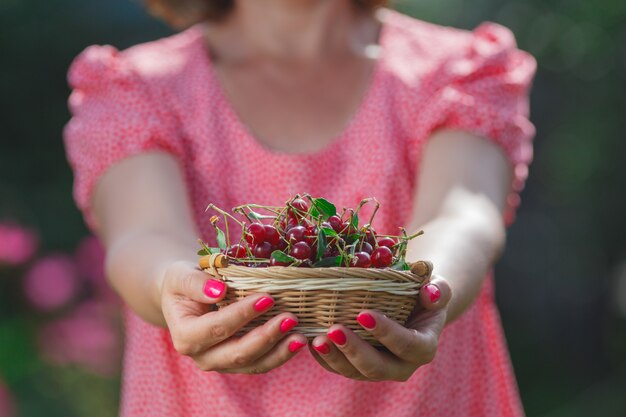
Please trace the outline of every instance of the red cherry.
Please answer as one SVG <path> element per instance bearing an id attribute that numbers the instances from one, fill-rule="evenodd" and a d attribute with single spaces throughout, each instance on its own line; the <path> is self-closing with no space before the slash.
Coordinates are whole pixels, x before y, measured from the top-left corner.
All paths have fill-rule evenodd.
<path id="1" fill-rule="evenodd" d="M 373 249 L 372 245 L 367 242 L 363 242 L 362 244 L 358 246 L 361 252 L 364 252 L 371 256 Z"/>
<path id="2" fill-rule="evenodd" d="M 383 237 L 378 240 L 378 246 L 384 246 L 390 248 L 388 249 L 392 249 L 396 242 L 393 238 L 387 237 Z"/>
<path id="3" fill-rule="evenodd" d="M 347 236 L 350 235 L 355 234 L 357 231 L 354 226 L 351 225 L 349 221 L 347 221 L 343 223 L 341 229 L 341 233 Z"/>
<path id="4" fill-rule="evenodd" d="M 283 262 L 277 260 L 276 258 L 272 257 L 271 256 L 270 262 L 270 266 L 287 266 L 291 264 Z"/>
<path id="5" fill-rule="evenodd" d="M 305 238 L 304 242 L 305 240 L 309 245 L 313 247 L 315 245 L 317 238 L 318 233 L 317 226 L 313 225 L 311 225 L 306 227 Z"/>
<path id="6" fill-rule="evenodd" d="M 356 252 L 350 263 L 350 266 L 354 267 L 367 268 L 371 266 L 371 259 L 369 254 L 365 252 Z"/>
<path id="7" fill-rule="evenodd" d="M 373 228 L 370 228 L 365 231 L 365 241 L 371 245 L 372 247 L 376 245 L 376 234 Z"/>
<path id="8" fill-rule="evenodd" d="M 390 266 L 392 264 L 393 256 L 392 250 L 385 246 L 380 246 L 374 250 L 371 256 L 372 265 L 377 268 L 382 268 Z"/>
<path id="9" fill-rule="evenodd" d="M 304 240 L 306 231 L 305 227 L 301 226 L 295 226 L 287 230 L 285 237 L 288 242 L 300 242 Z"/>
<path id="10" fill-rule="evenodd" d="M 328 222 L 332 228 L 335 232 L 340 233 L 343 227 L 343 225 L 342 221 L 339 216 L 335 215 L 328 217 Z"/>
<path id="11" fill-rule="evenodd" d="M 308 259 L 310 257 L 311 253 L 311 247 L 305 242 L 300 241 L 302 242 L 298 242 L 292 246 L 290 253 L 290 255 L 297 259 L 302 260 Z"/>
<path id="12" fill-rule="evenodd" d="M 256 245 L 253 251 L 254 257 L 258 258 L 269 259 L 271 255 L 273 248 L 273 246 L 268 242 L 261 242 L 260 244 Z"/>
<path id="13" fill-rule="evenodd" d="M 307 201 L 301 198 L 296 198 L 291 204 L 292 207 L 297 210 L 297 215 L 300 217 L 304 216 L 308 211 L 309 207 L 309 205 Z"/>
<path id="14" fill-rule="evenodd" d="M 264 241 L 266 236 L 265 226 L 259 223 L 253 223 L 248 226 L 245 237 L 246 241 L 251 245 L 260 243 Z"/>
<path id="15" fill-rule="evenodd" d="M 266 241 L 273 245 L 278 245 L 280 240 L 280 236 L 277 230 L 274 226 L 270 225 L 265 225 L 264 227 L 265 237 L 265 241 Z"/>
<path id="16" fill-rule="evenodd" d="M 230 247 L 227 251 L 227 256 L 238 259 L 241 258 L 245 258 L 247 253 L 246 249 L 243 245 L 237 244 L 235 244 L 230 246 Z"/>

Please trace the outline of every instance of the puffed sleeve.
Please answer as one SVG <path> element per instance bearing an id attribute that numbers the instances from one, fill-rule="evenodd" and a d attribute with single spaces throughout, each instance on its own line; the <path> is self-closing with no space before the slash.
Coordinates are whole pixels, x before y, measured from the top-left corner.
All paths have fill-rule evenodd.
<path id="1" fill-rule="evenodd" d="M 448 60 L 443 65 L 441 72 L 447 80 L 444 86 L 437 91 L 434 101 L 437 113 L 441 115 L 442 123 L 436 128 L 443 128 L 467 131 L 491 139 L 503 149 L 513 167 L 514 179 L 507 201 L 508 207 L 505 217 L 507 225 L 513 221 L 515 211 L 519 203 L 519 193 L 523 188 L 527 175 L 528 167 L 533 155 L 532 142 L 535 132 L 534 126 L 529 120 L 529 91 L 536 69 L 536 62 L 531 55 L 518 49 L 513 35 L 507 28 L 493 23 L 484 23 L 471 33 L 471 39 L 464 54 Z"/>
<path id="2" fill-rule="evenodd" d="M 74 173 L 74 198 L 90 227 L 96 227 L 91 211 L 91 199 L 97 181 L 110 166 L 123 159 L 143 152 L 158 151 L 170 153 L 177 157 L 182 155 L 175 130 L 163 105 L 155 103 L 147 84 L 126 60 L 121 52 L 110 46 L 90 46 L 74 60 L 69 70 L 68 79 L 72 92 L 69 99 L 69 106 L 72 116 L 64 130 L 64 139 L 68 160 Z"/>

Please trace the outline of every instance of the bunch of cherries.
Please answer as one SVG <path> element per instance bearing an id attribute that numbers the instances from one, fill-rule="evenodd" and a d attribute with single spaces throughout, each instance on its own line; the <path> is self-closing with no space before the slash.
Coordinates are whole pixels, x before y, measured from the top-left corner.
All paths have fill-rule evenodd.
<path id="1" fill-rule="evenodd" d="M 356 210 L 345 208 L 340 215 L 332 203 L 322 198 L 314 198 L 305 194 L 296 196 L 286 202 L 285 206 L 279 207 L 250 204 L 235 207 L 232 213 L 241 215 L 246 221 L 241 221 L 231 214 L 211 205 L 206 210 L 213 209 L 222 215 L 226 226 L 226 233 L 219 227 L 220 217 L 216 215 L 212 216 L 210 221 L 217 234 L 218 248 L 211 248 L 201 241 L 202 249 L 197 253 L 204 255 L 218 252 L 226 254 L 232 264 L 254 267 L 279 266 L 322 267 L 340 266 L 344 267 L 409 269 L 405 259 L 407 242 L 423 232 L 407 235 L 402 227 L 400 236 L 378 235 L 370 225 L 380 204 L 373 198 L 363 199 Z M 366 203 L 374 203 L 375 207 L 368 223 L 359 227 L 359 211 Z M 238 223 L 241 229 L 241 237 L 237 243 L 232 243 L 228 234 L 228 220 Z"/>

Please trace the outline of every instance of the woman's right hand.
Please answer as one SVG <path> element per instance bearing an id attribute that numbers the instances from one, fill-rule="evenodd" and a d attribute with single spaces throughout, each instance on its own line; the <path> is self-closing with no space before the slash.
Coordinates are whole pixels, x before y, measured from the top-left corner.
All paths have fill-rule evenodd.
<path id="1" fill-rule="evenodd" d="M 281 313 L 241 337 L 232 336 L 242 327 L 271 308 L 275 301 L 267 294 L 254 294 L 214 312 L 213 305 L 222 299 L 226 293 L 226 284 L 199 270 L 191 262 L 174 262 L 167 267 L 161 286 L 161 308 L 172 338 L 174 348 L 180 353 L 191 357 L 201 370 L 228 373 L 261 374 L 280 366 L 293 357 L 307 342 L 305 335 L 294 333 L 285 337 L 288 331 L 297 324 L 297 317 L 290 313 Z"/>

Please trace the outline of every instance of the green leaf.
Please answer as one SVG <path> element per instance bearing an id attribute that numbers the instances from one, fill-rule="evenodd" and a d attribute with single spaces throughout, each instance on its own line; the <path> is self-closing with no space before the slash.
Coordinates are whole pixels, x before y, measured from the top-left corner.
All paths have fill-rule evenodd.
<path id="1" fill-rule="evenodd" d="M 318 212 L 321 213 L 324 220 L 331 216 L 336 215 L 337 211 L 335 206 L 324 198 L 314 198 L 312 206 L 317 209 Z"/>
<path id="2" fill-rule="evenodd" d="M 343 239 L 347 242 L 345 243 L 351 244 L 357 241 L 360 237 L 361 236 L 357 233 L 343 237 L 345 238 Z"/>
<path id="3" fill-rule="evenodd" d="M 392 269 L 397 270 L 409 270 L 410 268 L 408 264 L 402 259 L 401 258 L 389 267 Z"/>
<path id="4" fill-rule="evenodd" d="M 271 257 L 275 258 L 277 261 L 287 263 L 293 263 L 298 261 L 297 259 L 291 256 L 286 254 L 280 250 L 276 250 L 272 252 Z"/>
<path id="5" fill-rule="evenodd" d="M 200 249 L 197 253 L 197 255 L 202 256 L 210 255 L 210 253 L 204 248 Z"/>
<path id="6" fill-rule="evenodd" d="M 354 213 L 351 217 L 351 225 L 357 230 L 358 230 L 359 222 L 358 214 Z"/>
<path id="7" fill-rule="evenodd" d="M 321 230 L 325 236 L 332 236 L 330 237 L 336 236 L 338 235 L 336 231 L 334 229 L 330 228 L 321 228 Z"/>
<path id="8" fill-rule="evenodd" d="M 327 243 L 325 235 L 324 229 L 320 228 L 318 232 L 317 247 L 316 261 L 320 261 L 327 247 Z"/>
<path id="9" fill-rule="evenodd" d="M 336 256 L 334 257 L 324 258 L 313 264 L 313 267 L 333 267 L 340 266 L 342 262 L 342 256 Z"/>
<path id="10" fill-rule="evenodd" d="M 216 226 L 215 229 L 216 229 L 217 237 L 217 242 L 220 249 L 226 249 L 227 247 L 226 238 L 224 232 Z"/>

